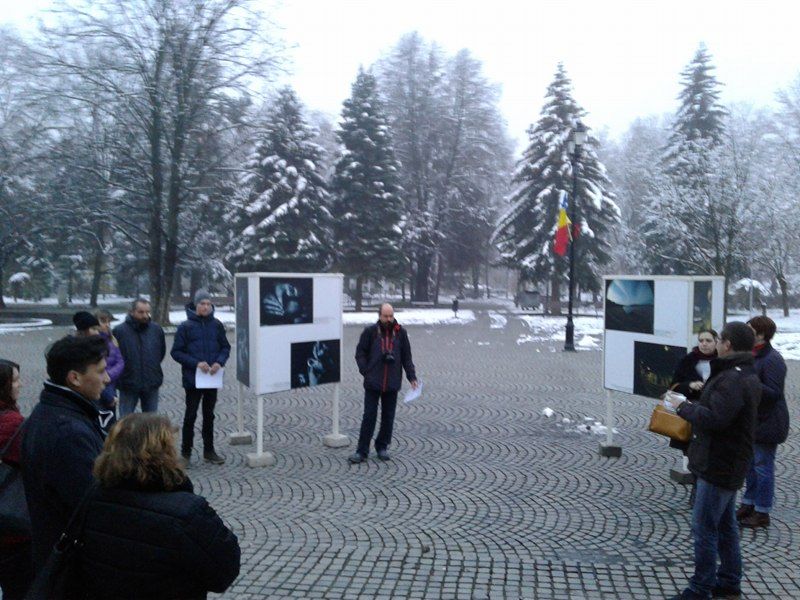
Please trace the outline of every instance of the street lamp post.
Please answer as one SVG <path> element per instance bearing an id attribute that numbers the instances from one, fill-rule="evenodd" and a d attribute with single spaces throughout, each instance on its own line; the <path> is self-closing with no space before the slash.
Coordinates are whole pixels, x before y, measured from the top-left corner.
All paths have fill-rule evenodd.
<path id="1" fill-rule="evenodd" d="M 569 211 L 570 228 L 574 227 L 576 219 L 578 168 L 582 148 L 587 136 L 587 131 L 581 121 L 577 121 L 568 141 L 568 151 L 570 155 L 572 166 L 572 194 L 569 200 Z M 569 277 L 568 314 L 566 328 L 566 335 L 564 351 L 575 351 L 574 338 L 573 306 L 574 294 L 575 240 L 570 230 L 569 268 Z"/>

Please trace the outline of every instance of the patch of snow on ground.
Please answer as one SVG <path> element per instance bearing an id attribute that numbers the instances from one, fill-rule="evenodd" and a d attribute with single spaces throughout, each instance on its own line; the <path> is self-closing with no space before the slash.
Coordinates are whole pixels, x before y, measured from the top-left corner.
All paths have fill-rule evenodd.
<path id="1" fill-rule="evenodd" d="M 395 310 L 395 319 L 402 325 L 419 325 L 464 324 L 475 321 L 476 317 L 472 310 L 459 310 L 459 315 L 456 319 L 450 309 L 412 309 L 410 310 Z M 348 312 L 343 314 L 343 321 L 345 325 L 368 325 L 377 322 L 377 314 L 373 311 L 368 312 Z"/>
<path id="2" fill-rule="evenodd" d="M 17 333 L 42 329 L 52 327 L 53 324 L 51 320 L 47 319 L 30 319 L 19 322 L 5 323 L 0 323 L 0 334 Z"/>
<path id="3" fill-rule="evenodd" d="M 507 322 L 507 318 L 503 315 L 495 312 L 489 312 L 488 315 L 491 321 L 490 326 L 491 329 L 502 329 L 506 326 Z"/>
<path id="4" fill-rule="evenodd" d="M 608 430 L 607 427 L 598 421 L 594 421 L 593 424 L 581 424 L 575 427 L 575 431 L 579 433 L 591 433 L 597 435 L 606 435 Z M 612 432 L 615 434 L 619 433 L 617 429 L 613 427 Z"/>
<path id="5" fill-rule="evenodd" d="M 566 317 L 558 317 L 535 315 L 519 315 L 520 319 L 524 322 L 532 333 L 525 336 L 520 336 L 516 343 L 555 341 L 563 342 L 565 335 Z M 599 350 L 603 346 L 599 343 L 603 333 L 603 317 L 574 317 L 576 346 L 581 349 L 592 350 Z"/>
<path id="6" fill-rule="evenodd" d="M 548 418 L 552 417 L 555 413 L 553 409 L 546 407 L 542 412 L 543 415 Z"/>

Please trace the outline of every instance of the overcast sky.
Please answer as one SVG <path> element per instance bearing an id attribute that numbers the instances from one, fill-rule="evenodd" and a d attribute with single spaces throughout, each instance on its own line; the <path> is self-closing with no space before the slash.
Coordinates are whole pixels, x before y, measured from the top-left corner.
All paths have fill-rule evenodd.
<path id="1" fill-rule="evenodd" d="M 772 106 L 776 90 L 788 86 L 800 73 L 800 36 L 797 31 L 798 3 L 793 1 L 641 0 L 589 0 L 583 1 L 527 0 L 286 0 L 281 4 L 264 0 L 264 8 L 283 29 L 284 40 L 293 46 L 291 83 L 307 106 L 337 116 L 360 64 L 370 65 L 393 46 L 403 34 L 416 30 L 451 53 L 466 47 L 484 64 L 486 77 L 502 87 L 501 108 L 512 136 L 524 145 L 527 127 L 538 118 L 545 92 L 558 62 L 562 60 L 573 83 L 576 100 L 588 111 L 587 125 L 597 130 L 606 127 L 616 137 L 637 117 L 674 112 L 679 88 L 679 74 L 692 57 L 701 41 L 706 43 L 717 67 L 716 75 L 723 84 L 723 101 Z M 0 21 L 12 21 L 24 27 L 26 19 L 50 5 L 44 0 L 0 0 Z"/>

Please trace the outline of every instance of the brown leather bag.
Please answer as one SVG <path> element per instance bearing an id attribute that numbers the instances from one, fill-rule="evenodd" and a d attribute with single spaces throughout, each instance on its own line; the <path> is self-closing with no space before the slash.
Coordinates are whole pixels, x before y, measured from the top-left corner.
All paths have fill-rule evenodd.
<path id="1" fill-rule="evenodd" d="M 653 410 L 648 427 L 649 431 L 666 436 L 677 441 L 684 442 L 690 441 L 692 433 L 691 424 L 675 413 L 669 410 L 660 403 Z"/>

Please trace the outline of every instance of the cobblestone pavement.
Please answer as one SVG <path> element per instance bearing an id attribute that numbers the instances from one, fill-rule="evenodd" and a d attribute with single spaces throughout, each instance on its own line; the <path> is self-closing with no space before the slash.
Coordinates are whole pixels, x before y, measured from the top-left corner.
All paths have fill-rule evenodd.
<path id="1" fill-rule="evenodd" d="M 690 573 L 692 552 L 687 488 L 670 482 L 667 471 L 677 460 L 666 440 L 644 431 L 653 402 L 639 397 L 614 395 L 622 459 L 598 457 L 599 436 L 575 430 L 587 417 L 601 421 L 605 413 L 600 351 L 563 354 L 556 343 L 516 343 L 527 327 L 510 313 L 503 328 L 489 315 L 504 310 L 478 306 L 476 322 L 466 325 L 409 327 L 418 372 L 426 387 L 422 400 L 398 407 L 392 461 L 383 464 L 372 455 L 366 464 L 348 465 L 360 422 L 362 392 L 352 356 L 360 327 L 345 327 L 341 430 L 354 440 L 349 448 L 327 449 L 319 438 L 330 431 L 331 387 L 277 394 L 266 399 L 265 447 L 276 455 L 275 467 L 248 469 L 244 459 L 253 446 L 228 446 L 224 435 L 236 429 L 235 390 L 222 393 L 217 422 L 218 449 L 229 458 L 224 467 L 212 467 L 194 458 L 190 473 L 198 492 L 206 496 L 240 538 L 243 555 L 242 575 L 223 597 L 245 599 L 281 597 L 338 598 L 663 598 L 683 588 Z M 800 453 L 797 362 L 790 362 L 788 386 L 793 424 L 789 442 L 780 448 L 777 464 L 777 505 L 770 530 L 745 531 L 742 540 L 746 577 L 744 587 L 747 598 L 800 598 Z M 0 336 L 1 355 L 22 361 L 26 413 L 43 377 L 42 349 L 56 330 Z M 175 363 L 166 358 L 167 384 L 162 391 L 162 407 L 176 422 L 182 418 L 183 396 Z M 254 432 L 255 400 L 246 398 L 246 425 Z M 550 419 L 542 415 L 545 406 L 556 410 Z"/>

